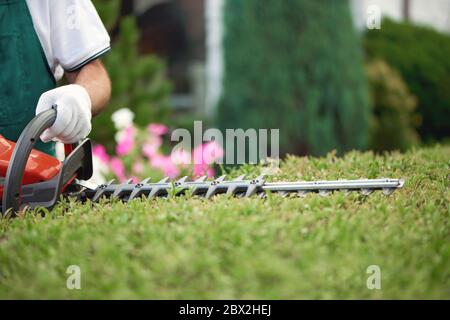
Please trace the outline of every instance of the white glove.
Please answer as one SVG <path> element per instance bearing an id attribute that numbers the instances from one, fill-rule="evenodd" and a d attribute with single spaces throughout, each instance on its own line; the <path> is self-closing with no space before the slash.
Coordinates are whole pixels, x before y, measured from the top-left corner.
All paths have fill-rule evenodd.
<path id="1" fill-rule="evenodd" d="M 86 137 L 91 131 L 91 121 L 92 117 L 91 108 L 91 99 L 86 89 L 79 85 L 71 84 L 48 91 L 42 94 L 38 102 L 36 110 L 36 115 L 51 108 L 53 105 L 57 105 L 57 116 L 53 126 L 44 131 L 40 138 L 44 142 L 48 142 L 52 140 L 61 142 L 65 144 L 75 143 L 80 141 Z"/>

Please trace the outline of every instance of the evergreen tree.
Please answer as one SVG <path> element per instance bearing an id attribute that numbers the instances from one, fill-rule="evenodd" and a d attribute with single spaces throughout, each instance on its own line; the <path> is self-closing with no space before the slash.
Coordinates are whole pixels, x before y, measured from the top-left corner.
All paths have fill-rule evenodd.
<path id="1" fill-rule="evenodd" d="M 280 145 L 282 152 L 322 154 L 332 149 L 343 151 L 355 148 L 366 148 L 368 141 L 368 120 L 370 113 L 367 82 L 364 72 L 362 53 L 358 37 L 352 23 L 349 6 L 347 0 L 292 0 L 288 1 L 270 0 L 227 0 L 225 6 L 225 19 L 224 53 L 225 65 L 224 89 L 218 112 L 218 121 L 221 128 L 280 128 Z"/>

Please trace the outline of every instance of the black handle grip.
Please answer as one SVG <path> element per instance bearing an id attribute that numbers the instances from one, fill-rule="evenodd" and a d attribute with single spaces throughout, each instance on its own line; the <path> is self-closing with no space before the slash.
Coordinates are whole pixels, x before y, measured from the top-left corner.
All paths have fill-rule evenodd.
<path id="1" fill-rule="evenodd" d="M 21 134 L 17 142 L 11 158 L 9 164 L 4 182 L 3 190 L 2 209 L 4 215 L 10 207 L 15 213 L 19 211 L 21 203 L 20 202 L 23 175 L 31 151 L 43 132 L 54 124 L 57 114 L 56 106 L 52 106 L 52 108 L 39 114 L 29 122 Z"/>

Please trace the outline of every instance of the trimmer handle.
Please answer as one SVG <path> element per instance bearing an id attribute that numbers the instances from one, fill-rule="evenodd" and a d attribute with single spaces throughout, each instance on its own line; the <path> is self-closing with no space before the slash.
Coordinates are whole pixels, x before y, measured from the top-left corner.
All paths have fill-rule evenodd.
<path id="1" fill-rule="evenodd" d="M 16 143 L 14 150 L 11 157 L 4 181 L 3 190 L 2 209 L 4 215 L 8 209 L 12 208 L 13 212 L 18 212 L 22 203 L 22 185 L 23 177 L 30 154 L 43 132 L 54 124 L 57 114 L 57 106 L 55 105 L 50 109 L 45 111 L 35 116 L 24 129 Z M 65 149 L 66 157 L 65 163 L 56 187 L 55 194 L 60 191 L 61 184 L 65 184 L 70 177 L 77 172 L 81 178 L 88 179 L 92 174 L 92 162 L 90 141 L 86 141 L 79 148 L 77 154 L 69 155 L 76 149 L 78 144 L 66 145 Z"/>
<path id="2" fill-rule="evenodd" d="M 21 134 L 17 142 L 10 160 L 6 175 L 4 182 L 2 205 L 2 209 L 11 208 L 15 211 L 19 211 L 20 203 L 22 179 L 29 156 L 40 136 L 45 130 L 53 125 L 56 119 L 57 113 L 56 106 L 52 106 L 52 108 L 41 113 L 31 120 Z"/>

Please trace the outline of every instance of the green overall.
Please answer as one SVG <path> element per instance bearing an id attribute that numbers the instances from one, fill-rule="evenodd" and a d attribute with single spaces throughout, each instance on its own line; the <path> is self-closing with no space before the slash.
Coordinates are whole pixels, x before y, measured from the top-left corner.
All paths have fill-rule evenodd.
<path id="1" fill-rule="evenodd" d="M 42 93 L 55 88 L 55 80 L 47 63 L 46 58 L 37 35 L 25 0 L 0 0 L 0 134 L 9 140 L 16 141 L 27 124 L 34 116 L 37 103 Z M 55 148 L 53 141 L 45 144 L 40 141 L 36 144 L 36 148 L 54 156 Z"/>

